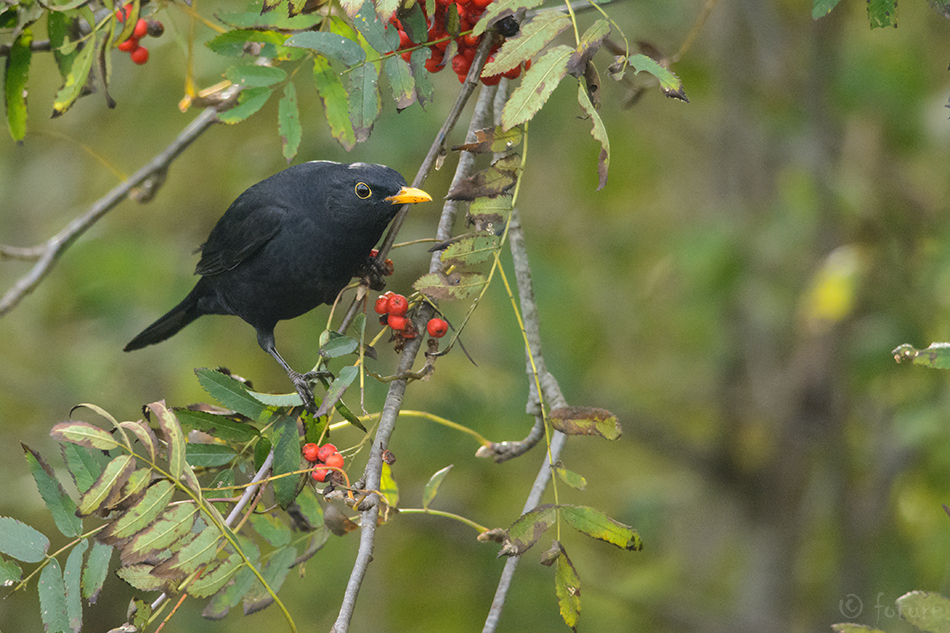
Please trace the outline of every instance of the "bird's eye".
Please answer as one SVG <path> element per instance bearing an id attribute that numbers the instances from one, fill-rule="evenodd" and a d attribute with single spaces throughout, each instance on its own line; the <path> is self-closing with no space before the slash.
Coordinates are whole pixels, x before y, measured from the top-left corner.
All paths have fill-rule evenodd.
<path id="1" fill-rule="evenodd" d="M 355 187 L 355 192 L 357 196 L 361 199 L 366 199 L 370 196 L 372 192 L 369 186 L 363 182 L 359 182 Z"/>

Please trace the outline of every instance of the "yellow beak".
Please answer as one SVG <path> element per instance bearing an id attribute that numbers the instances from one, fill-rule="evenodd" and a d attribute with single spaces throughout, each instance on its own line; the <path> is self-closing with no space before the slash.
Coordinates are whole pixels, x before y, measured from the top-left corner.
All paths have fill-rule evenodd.
<path id="1" fill-rule="evenodd" d="M 405 186 L 396 194 L 385 199 L 393 204 L 410 204 L 429 201 L 432 200 L 431 196 L 423 190 L 407 186 Z"/>

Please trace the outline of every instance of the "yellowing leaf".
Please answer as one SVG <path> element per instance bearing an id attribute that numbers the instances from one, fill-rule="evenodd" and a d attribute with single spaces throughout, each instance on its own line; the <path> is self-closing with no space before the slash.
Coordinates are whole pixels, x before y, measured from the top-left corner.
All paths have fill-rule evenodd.
<path id="1" fill-rule="evenodd" d="M 574 53 L 574 49 L 563 44 L 550 49 L 539 58 L 525 74 L 520 85 L 512 93 L 502 112 L 502 125 L 506 130 L 530 120 L 541 108 L 566 74 L 567 65 Z"/>

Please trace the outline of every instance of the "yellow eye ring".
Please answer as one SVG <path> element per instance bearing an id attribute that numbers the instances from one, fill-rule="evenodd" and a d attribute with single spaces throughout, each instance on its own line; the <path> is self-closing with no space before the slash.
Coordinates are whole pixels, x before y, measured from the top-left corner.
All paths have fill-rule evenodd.
<path id="1" fill-rule="evenodd" d="M 366 199 L 370 197 L 372 193 L 371 189 L 368 185 L 363 182 L 358 182 L 355 187 L 355 192 L 358 198 L 362 199 Z"/>

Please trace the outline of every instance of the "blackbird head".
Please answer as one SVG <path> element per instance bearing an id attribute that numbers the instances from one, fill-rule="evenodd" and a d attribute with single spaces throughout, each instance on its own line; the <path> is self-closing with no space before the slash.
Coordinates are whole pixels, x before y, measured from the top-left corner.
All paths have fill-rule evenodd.
<path id="1" fill-rule="evenodd" d="M 371 224 L 388 224 L 396 214 L 403 204 L 431 201 L 431 196 L 422 190 L 407 186 L 405 179 L 395 170 L 382 165 L 366 163 L 356 163 L 348 164 L 330 163 L 325 166 L 326 185 L 323 190 L 327 192 L 327 208 L 331 210 L 336 220 L 350 225 Z"/>

